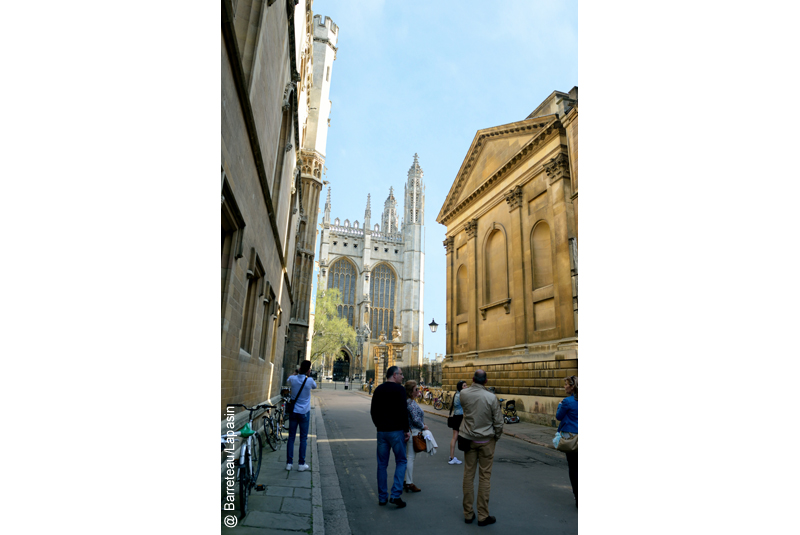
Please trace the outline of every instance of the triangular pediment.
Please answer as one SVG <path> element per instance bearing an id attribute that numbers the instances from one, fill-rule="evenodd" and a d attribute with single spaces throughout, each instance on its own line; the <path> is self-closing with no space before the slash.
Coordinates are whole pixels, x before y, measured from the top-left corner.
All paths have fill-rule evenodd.
<path id="1" fill-rule="evenodd" d="M 468 152 L 436 220 L 441 223 L 441 219 L 454 208 L 467 199 L 490 178 L 517 156 L 522 150 L 542 134 L 544 130 L 557 120 L 557 116 L 551 115 L 522 121 L 478 131 L 475 136 Z"/>
<path id="2" fill-rule="evenodd" d="M 491 138 L 481 147 L 481 156 L 475 159 L 474 165 L 466 176 L 462 190 L 457 198 L 457 202 L 462 201 L 489 177 L 504 165 L 510 159 L 529 141 L 533 138 L 533 132 L 525 131 L 525 133 L 516 135 Z"/>

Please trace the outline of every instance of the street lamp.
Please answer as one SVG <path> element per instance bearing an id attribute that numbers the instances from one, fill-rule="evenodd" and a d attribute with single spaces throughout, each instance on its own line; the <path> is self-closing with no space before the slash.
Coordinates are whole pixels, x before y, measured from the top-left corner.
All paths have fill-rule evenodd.
<path id="1" fill-rule="evenodd" d="M 438 325 L 435 321 L 435 319 L 433 319 L 429 326 L 431 330 L 431 332 L 435 333 L 437 330 Z"/>

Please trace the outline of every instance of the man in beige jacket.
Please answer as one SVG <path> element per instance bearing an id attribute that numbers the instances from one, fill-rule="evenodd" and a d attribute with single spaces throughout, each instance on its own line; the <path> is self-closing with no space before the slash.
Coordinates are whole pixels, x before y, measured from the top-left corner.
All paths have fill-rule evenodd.
<path id="1" fill-rule="evenodd" d="M 464 415 L 459 431 L 461 437 L 472 441 L 469 451 L 465 452 L 463 487 L 463 506 L 466 523 L 472 523 L 475 518 L 473 507 L 474 493 L 474 478 L 477 464 L 479 468 L 479 479 L 477 500 L 478 526 L 484 526 L 496 523 L 496 518 L 489 515 L 488 507 L 490 491 L 490 480 L 496 443 L 502 434 L 503 422 L 500 405 L 495 395 L 486 389 L 487 378 L 485 370 L 479 369 L 474 373 L 472 387 L 461 390 L 460 401 Z"/>

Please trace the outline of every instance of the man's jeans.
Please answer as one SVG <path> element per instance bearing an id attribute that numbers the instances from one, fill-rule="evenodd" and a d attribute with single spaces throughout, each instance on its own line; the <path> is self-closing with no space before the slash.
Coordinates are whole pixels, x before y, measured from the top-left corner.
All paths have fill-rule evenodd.
<path id="1" fill-rule="evenodd" d="M 292 464 L 294 445 L 298 424 L 300 428 L 299 466 L 305 464 L 305 458 L 307 445 L 307 441 L 310 419 L 310 411 L 304 414 L 290 413 L 290 419 L 289 436 L 287 444 L 287 464 Z"/>
<path id="2" fill-rule="evenodd" d="M 396 465 L 393 485 L 391 491 L 391 498 L 399 498 L 402 493 L 407 461 L 406 453 L 405 432 L 401 430 L 397 431 L 383 432 L 377 432 L 377 460 L 378 496 L 380 502 L 386 502 L 388 497 L 387 482 L 387 469 L 389 461 L 390 450 L 394 452 Z"/>

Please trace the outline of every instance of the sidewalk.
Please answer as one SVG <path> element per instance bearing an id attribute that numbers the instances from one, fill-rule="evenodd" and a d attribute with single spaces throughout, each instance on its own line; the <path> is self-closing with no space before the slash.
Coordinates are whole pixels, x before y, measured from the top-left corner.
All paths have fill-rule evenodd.
<path id="1" fill-rule="evenodd" d="M 282 444 L 277 451 L 272 451 L 269 446 L 264 445 L 262 463 L 257 483 L 265 485 L 265 489 L 261 491 L 253 490 L 249 497 L 249 511 L 245 519 L 240 519 L 237 496 L 237 509 L 233 511 L 222 511 L 222 531 L 238 535 L 297 535 L 301 533 L 313 533 L 313 535 L 325 535 L 323 517 L 319 454 L 317 446 L 317 432 L 322 419 L 317 417 L 316 404 L 312 395 L 311 420 L 309 429 L 306 462 L 312 469 L 302 472 L 297 471 L 299 457 L 299 429 L 296 437 L 293 458 L 294 465 L 292 472 L 286 471 L 286 442 Z M 235 515 L 236 521 L 235 527 L 228 527 L 224 521 L 231 514 Z M 284 438 L 288 438 L 288 431 L 284 430 Z"/>
<path id="2" fill-rule="evenodd" d="M 519 423 L 511 424 L 506 423 L 503 427 L 503 434 L 520 439 L 538 446 L 554 449 L 552 441 L 557 428 L 519 421 Z M 446 421 L 449 414 L 449 410 L 437 410 L 431 405 L 423 404 L 420 405 L 424 412 L 441 417 Z M 370 394 L 358 390 L 354 390 L 355 393 L 370 398 Z"/>

